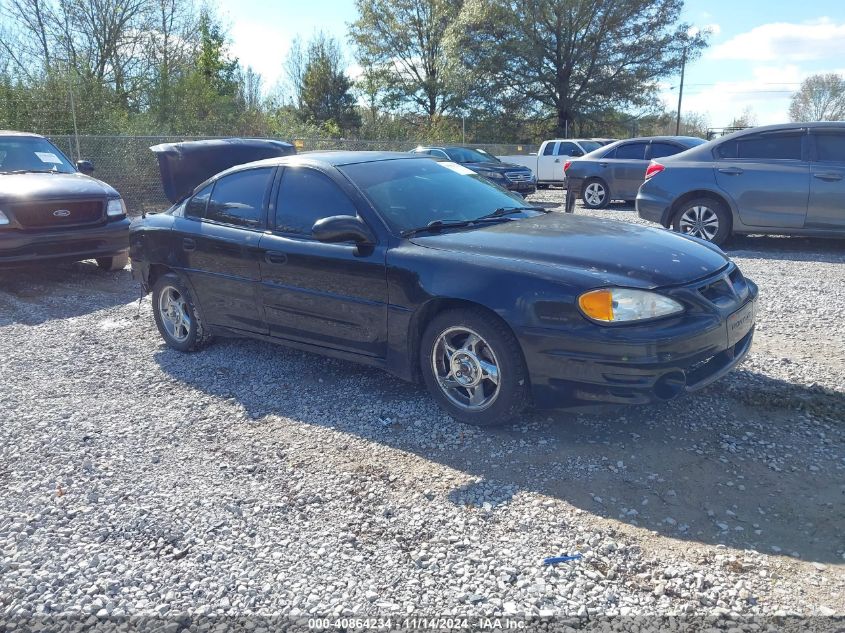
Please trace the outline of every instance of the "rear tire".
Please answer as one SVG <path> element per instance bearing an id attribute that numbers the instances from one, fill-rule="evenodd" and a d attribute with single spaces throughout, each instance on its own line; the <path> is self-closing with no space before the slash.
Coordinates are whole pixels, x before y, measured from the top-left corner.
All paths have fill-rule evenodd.
<path id="1" fill-rule="evenodd" d="M 152 295 L 154 319 L 162 337 L 170 348 L 183 352 L 196 351 L 205 346 L 211 338 L 203 324 L 201 315 L 186 285 L 179 276 L 173 273 L 168 273 L 161 276 L 154 285 Z"/>
<path id="2" fill-rule="evenodd" d="M 582 189 L 582 200 L 585 206 L 590 209 L 601 209 L 606 207 L 610 201 L 610 191 L 605 182 L 598 178 L 592 178 L 585 182 Z"/>
<path id="3" fill-rule="evenodd" d="M 105 271 L 112 272 L 123 270 L 128 265 L 129 261 L 128 253 L 123 253 L 117 256 L 102 258 L 97 258 L 96 262 L 99 268 Z"/>
<path id="4" fill-rule="evenodd" d="M 683 204 L 673 216 L 672 227 L 675 231 L 703 239 L 718 245 L 724 244 L 730 236 L 732 221 L 730 213 L 725 204 L 715 198 L 705 197 L 690 200 Z"/>
<path id="5" fill-rule="evenodd" d="M 438 315 L 428 324 L 422 337 L 420 348 L 420 366 L 427 388 L 440 407 L 456 420 L 474 425 L 489 426 L 505 424 L 521 414 L 528 406 L 530 399 L 528 374 L 520 346 L 509 328 L 495 316 L 480 309 L 451 309 Z"/>

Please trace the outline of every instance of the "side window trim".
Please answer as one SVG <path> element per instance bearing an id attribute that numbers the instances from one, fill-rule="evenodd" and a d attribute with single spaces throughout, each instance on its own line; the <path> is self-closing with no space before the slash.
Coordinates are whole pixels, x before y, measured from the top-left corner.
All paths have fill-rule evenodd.
<path id="1" fill-rule="evenodd" d="M 430 150 L 430 155 L 435 156 L 446 159 L 447 160 L 451 160 L 447 154 L 442 150 L 437 149 L 434 149 Z"/>
<path id="2" fill-rule="evenodd" d="M 191 219 L 197 220 L 204 223 L 256 232 L 265 232 L 268 225 L 268 215 L 269 197 L 272 190 L 276 172 L 279 169 L 273 166 L 274 174 L 268 179 L 270 183 L 265 189 L 259 226 L 253 227 L 224 222 L 204 217 L 200 218 L 192 217 Z M 213 197 L 214 193 L 220 178 L 214 180 L 212 188 L 205 208 L 207 213 L 208 204 Z M 260 169 L 266 169 L 266 167 L 257 167 L 252 169 L 239 170 L 236 174 Z"/>
<path id="3" fill-rule="evenodd" d="M 212 181 L 204 183 L 199 187 L 194 192 L 185 202 L 185 209 L 182 215 L 187 219 L 200 222 L 205 219 L 205 214 L 207 211 L 208 203 L 213 193 L 214 187 L 216 180 L 212 180 Z M 193 201 L 196 196 L 203 192 L 207 188 L 209 188 L 208 196 L 206 199 L 202 216 L 190 215 L 187 212 L 191 202 Z"/>

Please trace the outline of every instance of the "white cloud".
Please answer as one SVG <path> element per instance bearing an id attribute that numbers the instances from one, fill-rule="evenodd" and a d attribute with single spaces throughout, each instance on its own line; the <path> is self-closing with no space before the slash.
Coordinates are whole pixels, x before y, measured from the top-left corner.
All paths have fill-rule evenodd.
<path id="1" fill-rule="evenodd" d="M 788 62 L 807 61 L 840 56 L 845 56 L 845 23 L 837 23 L 826 17 L 811 22 L 801 23 L 791 23 L 783 22 L 764 24 L 742 33 L 715 47 L 708 53 L 708 57 L 719 60 L 776 61 Z"/>
<path id="2" fill-rule="evenodd" d="M 244 67 L 250 66 L 263 77 L 265 90 L 272 89 L 275 84 L 284 78 L 284 63 L 291 45 L 294 34 L 285 31 L 276 26 L 270 26 L 250 21 L 240 20 L 233 24 L 231 30 L 231 51 L 239 60 Z"/>

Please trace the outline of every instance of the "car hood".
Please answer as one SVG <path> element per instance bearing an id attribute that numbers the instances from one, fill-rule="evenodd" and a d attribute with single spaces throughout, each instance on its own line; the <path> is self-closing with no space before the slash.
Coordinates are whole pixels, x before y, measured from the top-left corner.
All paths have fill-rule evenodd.
<path id="1" fill-rule="evenodd" d="M 40 200 L 64 199 L 62 200 L 113 197 L 119 197 L 118 192 L 106 183 L 79 173 L 24 173 L 20 174 L 0 174 L 0 202 L 13 203 Z"/>
<path id="2" fill-rule="evenodd" d="M 175 204 L 191 194 L 196 187 L 218 173 L 234 166 L 264 159 L 291 155 L 296 153 L 295 147 L 289 143 L 268 139 L 253 139 L 232 138 L 174 143 L 166 143 L 149 147 L 157 156 L 163 189 L 167 198 Z"/>
<path id="3" fill-rule="evenodd" d="M 507 163 L 485 162 L 477 162 L 473 163 L 462 163 L 462 165 L 474 171 L 489 171 L 501 173 L 508 171 L 530 171 L 530 169 L 524 166 Z"/>
<path id="4" fill-rule="evenodd" d="M 626 223 L 553 212 L 545 215 L 489 225 L 469 230 L 461 230 L 413 237 L 412 242 L 420 246 L 462 253 L 473 256 L 488 256 L 543 266 L 556 267 L 588 275 L 596 285 L 620 285 L 643 288 L 651 288 L 684 284 L 712 274 L 725 267 L 729 260 L 717 247 L 673 232 Z"/>

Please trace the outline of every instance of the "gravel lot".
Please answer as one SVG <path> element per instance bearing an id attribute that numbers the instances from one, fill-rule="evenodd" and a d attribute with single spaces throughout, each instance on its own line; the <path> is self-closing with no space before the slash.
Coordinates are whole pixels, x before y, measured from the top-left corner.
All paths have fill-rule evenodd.
<path id="1" fill-rule="evenodd" d="M 406 384 L 378 371 L 251 341 L 220 340 L 201 353 L 184 356 L 165 347 L 154 327 L 148 298 L 138 307 L 138 289 L 127 271 L 102 274 L 92 263 L 0 273 L 0 507 L 0 626 L 28 617 L 148 615 L 176 624 L 205 614 L 298 616 L 535 614 L 592 617 L 604 614 L 844 614 L 845 597 L 845 242 L 746 236 L 726 248 L 762 292 L 754 352 L 739 370 L 701 393 L 666 404 L 637 408 L 607 408 L 528 415 L 513 427 L 485 431 L 459 424 L 441 414 L 420 386 Z M 614 206 L 592 215 L 639 222 L 630 207 Z M 582 559 L 552 567 L 541 565 L 544 556 L 581 553 Z M 550 205 L 562 203 L 563 191 L 549 189 L 532 198 Z"/>

